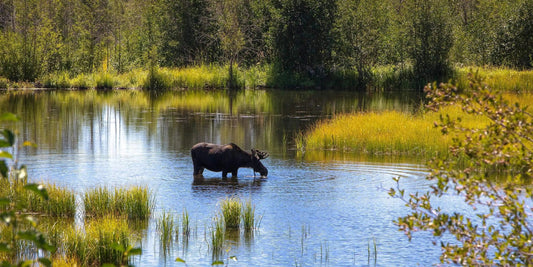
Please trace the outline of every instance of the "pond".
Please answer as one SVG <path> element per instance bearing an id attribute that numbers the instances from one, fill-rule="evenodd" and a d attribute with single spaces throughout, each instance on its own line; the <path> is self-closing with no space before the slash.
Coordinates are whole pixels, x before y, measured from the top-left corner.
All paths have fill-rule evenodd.
<path id="1" fill-rule="evenodd" d="M 389 109 L 416 110 L 422 100 L 410 94 L 333 92 L 321 91 L 314 92 L 266 90 L 222 91 L 172 91 L 156 95 L 130 90 L 103 92 L 89 91 L 74 91 L 8 92 L 0 94 L 0 112 L 14 112 L 23 119 L 16 127 L 20 138 L 38 143 L 38 148 L 25 148 L 20 151 L 20 162 L 28 165 L 30 178 L 34 181 L 45 181 L 72 188 L 79 196 L 88 189 L 103 185 L 112 186 L 142 185 L 150 188 L 155 195 L 156 205 L 154 217 L 164 211 L 179 215 L 186 209 L 189 214 L 193 232 L 187 245 L 178 242 L 164 254 L 158 241 L 154 218 L 150 222 L 141 243 L 143 254 L 135 258 L 134 263 L 139 266 L 180 266 L 177 257 L 186 261 L 189 266 L 210 265 L 213 261 L 206 236 L 219 209 L 220 201 L 231 196 L 251 200 L 261 218 L 259 228 L 251 235 L 234 235 L 228 238 L 224 252 L 225 262 L 233 255 L 237 261 L 231 260 L 230 265 L 246 266 L 327 265 L 335 266 L 358 265 L 398 266 L 429 265 L 438 263 L 441 248 L 431 245 L 432 235 L 417 232 L 410 243 L 392 222 L 409 211 L 401 201 L 390 197 L 386 191 L 394 185 L 393 177 L 404 177 L 402 186 L 409 191 L 425 190 L 428 185 L 425 177 L 427 170 L 420 160 L 362 157 L 332 152 L 302 152 L 295 149 L 294 136 L 318 119 L 327 118 L 339 113 Z M 269 152 L 271 157 L 262 161 L 269 171 L 268 178 L 255 177 L 252 169 L 240 169 L 237 183 L 221 182 L 221 173 L 205 171 L 206 184 L 193 184 L 190 149 L 194 144 L 203 141 L 218 143 L 234 142 L 245 149 L 255 148 Z M 461 199 L 452 199 L 443 205 L 461 206 Z"/>

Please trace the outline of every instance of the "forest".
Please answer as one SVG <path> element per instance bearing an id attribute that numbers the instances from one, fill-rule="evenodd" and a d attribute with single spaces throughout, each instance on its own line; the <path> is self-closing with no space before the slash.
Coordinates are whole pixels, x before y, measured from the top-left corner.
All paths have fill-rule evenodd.
<path id="1" fill-rule="evenodd" d="M 506 67 L 520 70 L 533 68 L 533 0 L 385 0 L 381 1 L 365 0 L 96 0 L 0 0 L 0 76 L 10 81 L 38 82 L 48 75 L 62 73 L 71 76 L 104 71 L 119 74 L 138 69 L 171 68 L 212 65 L 229 66 L 230 79 L 234 68 L 250 68 L 264 65 L 268 70 L 268 85 L 288 88 L 300 86 L 366 88 L 384 68 L 398 80 L 406 79 L 422 85 L 430 81 L 450 78 L 456 66 L 487 66 Z"/>

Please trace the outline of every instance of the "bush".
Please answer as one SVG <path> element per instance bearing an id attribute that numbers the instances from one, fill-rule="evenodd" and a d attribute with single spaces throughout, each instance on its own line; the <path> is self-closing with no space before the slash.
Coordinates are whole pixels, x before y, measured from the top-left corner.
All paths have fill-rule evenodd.
<path id="1" fill-rule="evenodd" d="M 451 135 L 452 142 L 448 156 L 434 159 L 429 165 L 431 172 L 427 179 L 434 183 L 427 192 L 409 194 L 399 187 L 399 177 L 397 188 L 391 188 L 389 195 L 403 199 L 412 212 L 394 222 L 410 237 L 414 231 L 423 230 L 432 232 L 434 236 L 441 237 L 448 233 L 440 244 L 442 249 L 441 262 L 465 265 L 486 266 L 498 265 L 507 266 L 525 266 L 533 262 L 533 231 L 530 214 L 533 191 L 530 187 L 533 171 L 533 116 L 518 104 L 511 104 L 475 77 L 470 78 L 470 87 L 461 92 L 453 85 L 427 86 L 428 96 L 432 100 L 427 107 L 437 109 L 450 104 L 459 104 L 465 114 L 477 114 L 488 120 L 487 125 L 482 127 L 466 127 L 460 117 L 442 116 L 438 125 L 442 133 Z M 457 211 L 442 211 L 435 203 L 435 199 L 445 195 L 458 195 L 476 212 L 472 217 Z M 463 162 L 458 162 L 457 158 L 464 158 Z"/>

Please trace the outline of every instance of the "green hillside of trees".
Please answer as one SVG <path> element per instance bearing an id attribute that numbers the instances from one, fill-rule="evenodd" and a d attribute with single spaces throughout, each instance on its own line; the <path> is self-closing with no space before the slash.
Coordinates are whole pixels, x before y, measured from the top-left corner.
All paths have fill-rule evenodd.
<path id="1" fill-rule="evenodd" d="M 533 0 L 382 0 L 164 0 L 0 0 L 0 75 L 12 81 L 31 81 L 50 73 L 67 72 L 73 75 L 92 72 L 104 68 L 120 73 L 137 68 L 147 69 L 151 66 L 170 67 L 182 67 L 204 64 L 226 64 L 247 67 L 257 65 L 270 65 L 272 79 L 292 80 L 296 83 L 307 80 L 332 80 L 332 73 L 354 72 L 363 84 L 372 67 L 385 65 L 410 70 L 414 79 L 426 81 L 446 76 L 453 64 L 505 66 L 520 69 L 533 68 Z"/>

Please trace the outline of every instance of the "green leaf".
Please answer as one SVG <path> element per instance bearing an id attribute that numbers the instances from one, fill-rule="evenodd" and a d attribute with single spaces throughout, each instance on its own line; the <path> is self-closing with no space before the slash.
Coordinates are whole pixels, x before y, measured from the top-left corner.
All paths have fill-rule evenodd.
<path id="1" fill-rule="evenodd" d="M 137 255 L 141 255 L 142 253 L 142 249 L 140 248 L 132 248 L 128 251 L 128 255 L 130 256 Z"/>
<path id="2" fill-rule="evenodd" d="M 212 264 L 212 266 L 217 265 L 224 265 L 224 262 L 219 260 L 218 261 L 214 261 Z"/>
<path id="3" fill-rule="evenodd" d="M 10 200 L 7 198 L 0 198 L 0 205 L 6 205 L 10 203 Z"/>
<path id="4" fill-rule="evenodd" d="M 52 261 L 51 263 L 50 259 L 46 258 L 39 258 L 40 259 L 38 261 L 42 264 L 48 267 L 52 266 Z"/>
<path id="5" fill-rule="evenodd" d="M 37 194 L 43 198 L 43 199 L 48 200 L 49 198 L 48 194 L 44 186 L 37 184 L 28 184 L 24 186 L 24 188 L 33 192 Z"/>
<path id="6" fill-rule="evenodd" d="M 113 264 L 109 263 L 106 263 L 101 266 L 103 267 L 117 267 Z"/>
<path id="7" fill-rule="evenodd" d="M 4 178 L 8 178 L 8 173 L 9 169 L 5 161 L 0 161 L 0 176 Z"/>
<path id="8" fill-rule="evenodd" d="M 181 263 L 185 263 L 187 262 L 179 257 L 178 257 L 174 260 L 177 262 Z"/>
<path id="9" fill-rule="evenodd" d="M 4 137 L 4 141 L 8 142 L 7 143 L 7 146 L 10 147 L 14 145 L 15 143 L 15 136 L 13 132 L 9 130 L 5 129 L 4 131 L 0 132 Z"/>
<path id="10" fill-rule="evenodd" d="M 19 239 L 36 242 L 38 241 L 36 233 L 33 231 L 19 231 L 17 234 L 17 236 Z"/>
<path id="11" fill-rule="evenodd" d="M 1 151 L 0 149 L 0 158 L 7 158 L 11 159 L 13 158 L 12 154 L 6 151 Z"/>
<path id="12" fill-rule="evenodd" d="M 6 243 L 0 242 L 0 252 L 9 252 L 10 250 L 9 245 Z"/>
<path id="13" fill-rule="evenodd" d="M 9 121 L 14 122 L 19 121 L 19 117 L 14 114 L 7 112 L 0 115 L 0 121 Z"/>
<path id="14" fill-rule="evenodd" d="M 5 147 L 11 147 L 9 143 L 7 141 L 2 139 L 1 141 L 0 139 L 0 148 Z"/>
<path id="15" fill-rule="evenodd" d="M 111 246 L 111 248 L 120 252 L 125 252 L 125 248 L 120 244 L 116 243 L 113 243 Z"/>

